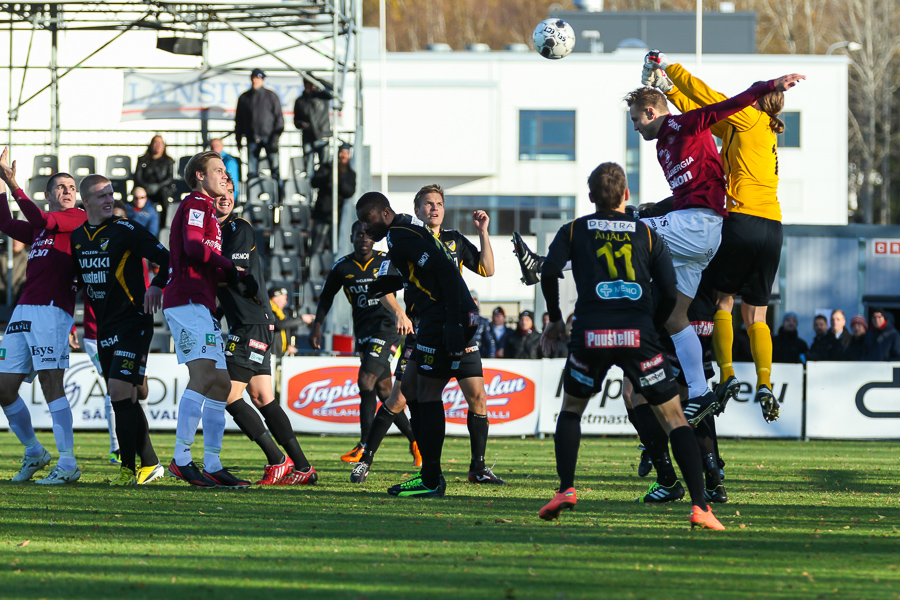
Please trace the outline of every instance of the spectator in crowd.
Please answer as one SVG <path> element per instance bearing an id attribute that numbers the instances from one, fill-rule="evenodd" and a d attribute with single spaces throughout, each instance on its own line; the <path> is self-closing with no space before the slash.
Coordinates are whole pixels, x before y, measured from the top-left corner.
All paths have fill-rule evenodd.
<path id="1" fill-rule="evenodd" d="M 545 353 L 542 347 L 539 347 L 539 358 L 568 358 L 568 343 L 573 322 L 574 322 L 574 312 L 567 318 L 565 328 L 557 340 L 552 352 L 549 355 Z M 545 330 L 549 323 L 549 313 L 545 312 L 542 316 L 542 323 L 543 321 L 542 331 Z"/>
<path id="2" fill-rule="evenodd" d="M 545 311 L 542 315 L 542 320 L 541 331 L 543 332 L 546 328 L 549 323 L 549 313 Z"/>
<path id="3" fill-rule="evenodd" d="M 25 277 L 27 260 L 30 252 L 30 247 L 20 241 L 9 238 L 12 242 L 13 260 L 12 276 L 9 278 L 9 269 L 7 259 L 7 255 L 5 251 L 0 255 L 0 303 L 6 303 L 8 283 L 11 279 L 12 295 L 12 304 L 16 305 L 21 294 L 25 281 Z"/>
<path id="4" fill-rule="evenodd" d="M 274 343 L 274 353 L 277 357 L 292 356 L 297 353 L 297 349 L 292 342 L 294 328 L 304 324 L 309 325 L 312 315 L 293 316 L 292 310 L 287 307 L 289 298 L 287 289 L 283 287 L 273 287 L 268 292 L 272 311 L 275 318 L 275 327 L 276 333 Z"/>
<path id="5" fill-rule="evenodd" d="M 493 311 L 490 332 L 494 339 L 496 349 L 495 358 L 506 358 L 505 353 L 505 349 L 506 341 L 510 334 L 514 333 L 514 330 L 506 326 L 506 317 L 504 309 L 498 305 Z"/>
<path id="6" fill-rule="evenodd" d="M 834 344 L 830 360 L 839 361 L 846 360 L 846 355 L 852 336 L 851 332 L 846 328 L 846 318 L 842 310 L 836 309 L 831 312 L 831 327 L 828 335 L 834 338 Z"/>
<path id="7" fill-rule="evenodd" d="M 785 315 L 781 326 L 777 335 L 773 336 L 773 362 L 778 363 L 805 363 L 808 346 L 806 342 L 798 336 L 798 318 L 795 312 L 788 312 Z"/>
<path id="8" fill-rule="evenodd" d="M 866 334 L 864 360 L 873 361 L 900 361 L 900 333 L 896 329 L 893 323 L 893 314 L 881 308 L 873 308 L 870 317 L 870 326 Z"/>
<path id="9" fill-rule="evenodd" d="M 329 91 L 318 88 L 312 81 L 304 79 L 304 93 L 296 99 L 294 106 L 294 123 L 296 128 L 302 132 L 302 140 L 305 170 L 309 177 L 314 173 L 314 158 L 317 154 L 319 164 L 323 165 L 327 162 L 329 139 L 332 135 L 331 125 L 329 115 L 329 105 L 332 95 Z"/>
<path id="10" fill-rule="evenodd" d="M 814 338 L 807 355 L 807 360 L 818 361 L 822 361 L 831 360 L 834 352 L 834 348 L 836 341 L 829 328 L 828 320 L 823 314 L 818 314 L 813 319 Z"/>
<path id="11" fill-rule="evenodd" d="M 852 335 L 846 348 L 844 355 L 844 360 L 853 361 L 859 361 L 864 359 L 866 348 L 865 344 L 866 340 L 867 326 L 865 318 L 860 315 L 855 315 L 850 322 L 850 328 Z"/>
<path id="12" fill-rule="evenodd" d="M 504 353 L 505 358 L 524 359 L 535 359 L 539 358 L 541 334 L 534 329 L 533 311 L 525 310 L 520 313 L 516 330 L 506 337 Z"/>
<path id="13" fill-rule="evenodd" d="M 158 207 L 159 217 L 164 224 L 169 203 L 175 191 L 174 173 L 175 163 L 174 159 L 167 154 L 165 143 L 161 135 L 154 135 L 144 155 L 137 159 L 137 165 L 134 175 L 134 185 L 145 190 L 149 202 Z"/>
<path id="14" fill-rule="evenodd" d="M 315 204 L 311 213 L 313 224 L 311 240 L 311 249 L 313 254 L 319 253 L 325 248 L 330 246 L 330 242 L 333 211 L 333 187 L 332 164 L 324 161 L 319 167 L 311 181 L 311 185 L 318 190 Z M 338 224 L 341 219 L 345 200 L 353 196 L 356 191 L 356 172 L 350 167 L 351 149 L 350 144 L 343 144 L 338 153 Z"/>
<path id="15" fill-rule="evenodd" d="M 259 162 L 261 151 L 265 150 L 266 159 L 273 178 L 280 183 L 279 154 L 279 139 L 284 130 L 283 111 L 281 101 L 276 92 L 264 87 L 266 72 L 257 68 L 251 72 L 251 88 L 243 93 L 239 97 L 235 115 L 235 132 L 237 147 L 240 152 L 246 139 L 248 151 L 248 180 L 259 176 Z"/>
<path id="16" fill-rule="evenodd" d="M 496 346 L 495 341 L 490 331 L 491 324 L 489 320 L 479 314 L 478 319 L 478 324 L 474 338 L 482 358 L 494 358 L 496 353 Z M 476 290 L 469 290 L 476 305 L 480 310 L 480 304 Z"/>
<path id="17" fill-rule="evenodd" d="M 735 331 L 734 336 L 732 354 L 732 358 L 733 362 L 746 362 L 753 363 L 753 358 L 751 348 L 751 342 L 746 323 L 742 322 L 740 327 Z"/>
<path id="18" fill-rule="evenodd" d="M 214 138 L 210 140 L 210 149 L 220 155 L 226 168 L 226 171 L 230 177 L 232 182 L 235 182 L 235 191 L 237 191 L 237 185 L 240 181 L 240 166 L 239 159 L 225 152 L 223 141 L 219 138 Z"/>
<path id="19" fill-rule="evenodd" d="M 159 221 L 159 213 L 154 205 L 149 199 L 146 191 L 143 187 L 137 186 L 132 190 L 132 202 L 127 208 L 127 217 L 146 228 L 153 236 L 158 236 L 160 226 Z"/>

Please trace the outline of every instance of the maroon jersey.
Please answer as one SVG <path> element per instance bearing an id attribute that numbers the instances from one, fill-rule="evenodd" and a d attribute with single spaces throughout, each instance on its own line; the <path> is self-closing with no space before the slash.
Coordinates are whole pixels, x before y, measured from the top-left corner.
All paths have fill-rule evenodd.
<path id="1" fill-rule="evenodd" d="M 85 210 L 75 208 L 52 212 L 44 212 L 27 197 L 23 189 L 19 188 L 12 193 L 27 221 L 12 219 L 6 194 L 0 194 L 0 230 L 15 239 L 31 246 L 26 268 L 26 279 L 19 305 L 56 306 L 73 316 L 75 301 L 75 265 L 71 253 L 70 234 L 88 219 Z"/>
<path id="2" fill-rule="evenodd" d="M 229 269 L 232 265 L 231 261 L 221 256 L 222 242 L 222 232 L 215 214 L 213 199 L 199 192 L 193 192 L 184 199 L 176 211 L 171 225 L 169 242 L 170 247 L 169 277 L 163 300 L 163 309 L 186 305 L 190 303 L 205 305 L 214 314 L 216 303 L 216 292 L 220 278 L 219 269 Z"/>
<path id="3" fill-rule="evenodd" d="M 657 157 L 674 196 L 674 209 L 699 208 L 709 208 L 726 217 L 726 183 L 718 151 L 709 127 L 749 106 L 758 99 L 775 89 L 772 81 L 759 84 L 727 100 L 689 111 L 681 115 L 670 115 L 666 117 L 657 135 Z"/>

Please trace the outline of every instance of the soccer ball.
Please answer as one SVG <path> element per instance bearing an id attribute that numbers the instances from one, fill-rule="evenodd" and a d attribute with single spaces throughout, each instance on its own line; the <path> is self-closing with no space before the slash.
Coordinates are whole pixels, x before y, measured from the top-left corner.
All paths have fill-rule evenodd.
<path id="1" fill-rule="evenodd" d="M 571 53 L 575 44 L 575 32 L 569 23 L 557 18 L 543 20 L 535 29 L 533 35 L 535 50 L 544 57 L 548 59 L 562 59 Z"/>

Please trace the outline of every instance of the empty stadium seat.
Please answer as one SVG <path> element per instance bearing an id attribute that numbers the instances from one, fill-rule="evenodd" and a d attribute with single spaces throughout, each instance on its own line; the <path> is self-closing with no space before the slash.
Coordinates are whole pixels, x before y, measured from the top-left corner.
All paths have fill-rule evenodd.
<path id="1" fill-rule="evenodd" d="M 271 229 L 273 216 L 271 207 L 265 203 L 255 202 L 246 202 L 242 215 L 255 229 Z"/>
<path id="2" fill-rule="evenodd" d="M 179 159 L 177 172 L 175 174 L 176 179 L 184 179 L 184 171 L 187 164 L 193 155 L 191 156 L 183 156 Z"/>
<path id="3" fill-rule="evenodd" d="M 246 201 L 264 203 L 271 205 L 277 204 L 278 198 L 278 183 L 273 179 L 269 177 L 257 177 L 247 181 L 247 192 Z"/>
<path id="4" fill-rule="evenodd" d="M 275 280 L 281 280 L 295 282 L 300 280 L 300 261 L 298 257 L 294 256 L 273 256 L 271 260 L 271 275 L 270 279 Z"/>
<path id="5" fill-rule="evenodd" d="M 81 180 L 86 176 L 90 174 L 96 173 L 96 161 L 95 157 L 87 155 L 75 155 L 70 158 L 69 163 L 69 172 L 74 178 L 76 182 L 76 185 L 80 186 Z"/>
<path id="6" fill-rule="evenodd" d="M 126 181 L 132 178 L 131 159 L 129 156 L 121 155 L 112 155 L 107 158 L 106 167 L 106 177 L 112 181 Z"/>
<path id="7" fill-rule="evenodd" d="M 35 156 L 34 159 L 32 176 L 50 176 L 59 172 L 59 161 L 58 156 L 54 155 L 45 154 Z"/>
<path id="8" fill-rule="evenodd" d="M 312 190 L 310 182 L 307 178 L 303 177 L 298 179 L 289 178 L 285 181 L 284 200 L 285 204 L 292 203 L 297 203 L 310 204 L 312 201 Z"/>
<path id="9" fill-rule="evenodd" d="M 281 221 L 283 225 L 287 225 L 292 227 L 296 227 L 305 230 L 309 230 L 311 214 L 310 207 L 306 204 L 302 204 L 295 202 L 286 202 L 282 208 Z"/>
<path id="10" fill-rule="evenodd" d="M 27 183 L 26 193 L 30 199 L 36 202 L 46 200 L 46 187 L 50 179 L 50 176 L 39 176 L 30 177 Z"/>
<path id="11" fill-rule="evenodd" d="M 300 228 L 288 227 L 282 226 L 272 234 L 273 244 L 273 254 L 280 255 L 287 255 L 300 256 L 304 254 L 305 238 L 303 232 Z"/>

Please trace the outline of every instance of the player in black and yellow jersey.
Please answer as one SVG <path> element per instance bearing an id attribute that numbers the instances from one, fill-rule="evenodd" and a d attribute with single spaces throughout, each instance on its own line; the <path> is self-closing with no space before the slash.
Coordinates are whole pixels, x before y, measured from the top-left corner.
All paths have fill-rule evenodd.
<path id="1" fill-rule="evenodd" d="M 756 398 L 767 421 L 775 421 L 779 415 L 779 406 L 771 391 L 772 342 L 766 314 L 774 279 L 779 266 L 783 239 L 780 204 L 777 195 L 778 179 L 777 134 L 784 132 L 784 123 L 777 117 L 784 105 L 784 92 L 772 91 L 747 107 L 711 127 L 712 133 L 722 140 L 721 159 L 726 177 L 727 207 L 729 217 L 723 223 L 722 242 L 709 268 L 718 297 L 713 340 L 721 375 L 716 393 L 723 402 L 737 395 L 741 385 L 734 375 L 732 363 L 733 330 L 732 313 L 735 297 L 740 294 L 742 316 L 747 328 L 757 375 Z M 677 63 L 669 63 L 663 53 L 657 61 L 645 60 L 642 81 L 663 91 L 671 102 L 683 112 L 725 100 L 727 96 L 712 89 Z"/>
<path id="2" fill-rule="evenodd" d="M 676 278 L 672 260 L 660 237 L 643 222 L 626 215 L 624 208 L 629 196 L 624 170 L 615 163 L 603 163 L 594 170 L 588 180 L 591 201 L 596 205 L 597 212 L 564 225 L 557 234 L 543 263 L 540 283 L 551 319 L 542 336 L 542 346 L 549 353 L 565 326 L 560 312 L 558 279 L 562 276 L 564 267 L 570 260 L 577 293 L 574 323 L 569 342 L 569 356 L 564 371 L 565 400 L 558 416 L 555 439 L 557 470 L 560 480 L 559 492 L 538 514 L 545 520 L 556 519 L 564 508 L 573 508 L 577 501 L 574 481 L 578 452 L 581 441 L 581 418 L 590 397 L 598 391 L 610 366 L 619 365 L 632 384 L 649 402 L 656 417 L 669 436 L 675 458 L 686 481 L 693 505 L 690 517 L 691 525 L 724 530 L 704 500 L 703 475 L 697 442 L 684 415 L 700 408 L 691 406 L 701 398 L 690 400 L 683 413 L 672 371 L 656 332 L 667 320 L 676 304 Z M 651 279 L 658 292 L 654 298 Z"/>
<path id="3" fill-rule="evenodd" d="M 225 285 L 219 287 L 217 298 L 228 324 L 225 351 L 226 365 L 231 383 L 226 408 L 244 434 L 262 449 L 267 459 L 264 475 L 256 485 L 296 485 L 315 484 L 319 477 L 301 449 L 288 417 L 279 403 L 274 401 L 271 371 L 271 356 L 275 333 L 275 320 L 268 301 L 246 296 Z M 237 268 L 250 274 L 257 283 L 260 291 L 257 295 L 262 296 L 266 288 L 262 260 L 256 249 L 256 236 L 250 223 L 234 214 L 234 183 L 229 177 L 226 194 L 215 199 L 216 216 L 222 229 L 222 255 L 230 259 Z M 243 399 L 244 389 L 265 420 L 265 426 L 258 414 Z M 277 446 L 275 440 L 286 452 L 287 456 Z"/>
<path id="4" fill-rule="evenodd" d="M 333 304 L 334 298 L 342 288 L 351 306 L 356 347 L 361 359 L 358 381 L 360 400 L 360 418 L 361 438 L 355 448 L 341 457 L 344 462 L 359 462 L 375 415 L 378 397 L 384 403 L 391 393 L 391 359 L 399 346 L 400 335 L 412 332 L 412 325 L 397 302 L 394 294 L 388 294 L 379 299 L 369 292 L 369 285 L 374 282 L 378 271 L 387 260 L 386 253 L 373 250 L 373 240 L 365 232 L 361 223 L 357 222 L 352 227 L 351 240 L 355 251 L 336 261 L 326 279 L 318 303 L 313 329 L 309 336 L 309 344 L 316 349 L 321 349 L 322 325 Z M 411 454 L 416 458 L 418 446 L 405 413 L 400 412 L 394 422 L 409 441 Z"/>
<path id="5" fill-rule="evenodd" d="M 77 279 L 90 299 L 96 317 L 99 360 L 116 418 L 116 434 L 119 442 L 121 467 L 119 477 L 110 483 L 115 486 L 126 486 L 146 483 L 161 476 L 164 472 L 150 440 L 146 416 L 138 401 L 138 386 L 145 385 L 147 356 L 153 333 L 153 314 L 160 308 L 162 293 L 168 275 L 169 253 L 161 243 L 144 228 L 126 219 L 113 216 L 114 198 L 110 181 L 101 175 L 89 175 L 83 179 L 80 190 L 89 220 L 72 233 L 71 241 Z M 145 285 L 143 258 L 161 267 L 149 287 Z M 136 469 L 136 454 L 140 455 L 142 468 Z"/>
<path id="6" fill-rule="evenodd" d="M 415 215 L 445 246 L 451 258 L 461 272 L 464 267 L 485 278 L 494 274 L 494 261 L 488 230 L 490 219 L 484 210 L 475 210 L 472 216 L 473 224 L 479 236 L 480 250 L 459 231 L 442 227 L 445 213 L 443 188 L 439 185 L 431 184 L 421 188 L 414 198 Z M 395 383 L 390 398 L 377 412 L 361 461 L 354 468 L 351 474 L 351 483 L 361 483 L 365 481 L 377 450 L 395 415 L 400 414 L 409 405 L 414 433 L 418 422 L 418 405 L 416 401 L 416 366 L 414 356 L 416 334 L 409 334 L 404 340 L 403 353 L 395 370 Z M 476 378 L 459 379 L 460 388 L 467 402 L 467 427 L 470 436 L 471 454 L 468 479 L 471 483 L 504 485 L 504 481 L 495 475 L 484 463 L 489 428 L 484 388 Z M 407 315 L 417 324 L 416 286 L 408 287 L 405 293 Z M 465 361 L 474 361 L 477 344 L 471 343 Z"/>

